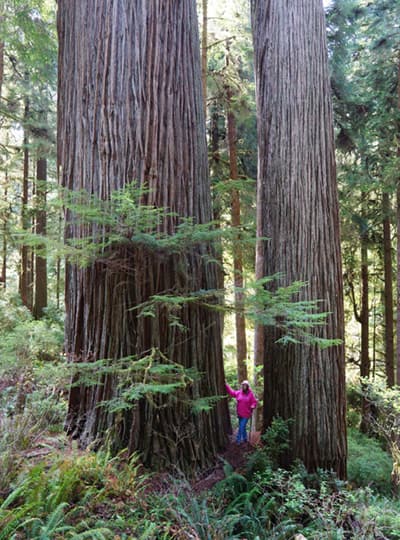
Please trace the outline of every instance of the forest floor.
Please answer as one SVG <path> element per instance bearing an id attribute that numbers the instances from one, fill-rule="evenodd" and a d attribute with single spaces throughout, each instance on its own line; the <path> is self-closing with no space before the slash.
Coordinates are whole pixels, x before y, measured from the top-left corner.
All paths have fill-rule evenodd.
<path id="1" fill-rule="evenodd" d="M 195 492 L 199 493 L 210 489 L 225 477 L 224 467 L 227 462 L 236 472 L 241 472 L 245 466 L 249 455 L 255 451 L 260 442 L 260 432 L 254 432 L 251 433 L 250 442 L 238 444 L 235 439 L 236 433 L 233 434 L 230 438 L 230 443 L 224 452 L 218 457 L 218 461 L 214 466 L 203 473 L 192 485 Z"/>
<path id="2" fill-rule="evenodd" d="M 260 445 L 260 432 L 253 431 L 249 437 L 250 441 L 245 443 L 236 443 L 236 431 L 231 435 L 227 448 L 218 456 L 215 464 L 201 473 L 198 477 L 191 482 L 191 487 L 195 493 L 199 494 L 207 490 L 209 490 L 226 476 L 224 469 L 226 465 L 230 466 L 235 472 L 242 473 L 245 468 L 249 455 L 253 453 Z M 36 439 L 30 447 L 26 449 L 22 456 L 30 462 L 34 464 L 40 461 L 49 455 L 61 455 L 65 457 L 73 455 L 84 455 L 87 451 L 78 449 L 77 443 L 68 438 L 63 432 L 56 435 L 44 435 Z M 151 475 L 150 486 L 150 491 L 161 493 L 170 490 L 170 477 L 168 473 L 160 474 Z"/>

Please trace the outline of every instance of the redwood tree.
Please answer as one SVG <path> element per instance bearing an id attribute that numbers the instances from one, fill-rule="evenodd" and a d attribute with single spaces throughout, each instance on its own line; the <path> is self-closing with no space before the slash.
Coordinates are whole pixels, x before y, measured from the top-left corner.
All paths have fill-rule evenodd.
<path id="1" fill-rule="evenodd" d="M 106 200 L 113 192 L 133 181 L 149 190 L 142 198 L 144 204 L 170 210 L 197 223 L 211 221 L 211 211 L 204 115 L 201 86 L 201 66 L 195 0 L 137 0 L 60 0 L 58 13 L 59 51 L 59 159 L 64 187 L 74 191 L 83 189 Z M 181 325 L 170 325 L 166 307 L 156 305 L 154 317 L 139 317 L 134 308 L 154 295 L 168 292 L 175 295 L 216 289 L 216 265 L 204 258 L 212 253 L 208 243 L 190 247 L 185 252 L 173 253 L 127 242 L 116 246 L 86 268 L 68 265 L 66 280 L 66 351 L 70 360 L 116 359 L 129 356 L 140 359 L 153 349 L 159 351 L 174 363 L 197 370 L 201 377 L 173 400 L 155 395 L 135 403 L 122 414 L 113 413 L 98 404 L 117 396 L 117 380 L 114 374 L 103 375 L 96 386 L 77 385 L 71 389 L 67 428 L 84 446 L 111 431 L 115 448 L 128 447 L 129 451 L 139 451 L 148 466 L 174 465 L 186 469 L 203 466 L 225 445 L 229 423 L 226 401 L 219 402 L 208 412 L 194 414 L 187 400 L 224 394 L 220 318 L 217 312 L 199 303 L 190 303 L 181 309 Z M 66 237 L 76 239 L 86 235 L 102 236 L 99 226 L 85 227 L 68 211 Z M 170 216 L 161 223 L 160 232 L 173 233 L 181 218 Z"/>
<path id="2" fill-rule="evenodd" d="M 238 155 L 238 138 L 236 118 L 233 105 L 234 99 L 234 92 L 232 84 L 228 81 L 225 85 L 226 117 L 226 126 L 229 160 L 229 169 L 230 179 L 234 185 L 231 187 L 231 225 L 237 229 L 233 242 L 233 260 L 235 317 L 236 348 L 237 370 L 237 375 L 239 384 L 248 378 L 246 359 L 247 359 L 246 324 L 244 313 L 244 296 L 242 291 L 244 283 L 243 274 L 243 255 L 239 230 L 241 226 L 241 205 L 240 194 L 237 184 L 239 178 Z M 231 57 L 229 42 L 228 40 L 226 54 L 226 67 L 229 68 Z"/>
<path id="3" fill-rule="evenodd" d="M 252 0 L 252 16 L 255 56 L 259 149 L 258 208 L 258 236 L 270 239 L 257 249 L 257 256 L 261 258 L 262 276 L 284 272 L 283 283 L 301 280 L 309 283 L 302 294 L 303 299 L 321 299 L 321 309 L 329 313 L 326 325 L 314 331 L 318 337 L 343 339 L 343 299 L 338 212 L 329 76 L 328 72 L 324 10 L 321 0 Z M 321 468 L 334 470 L 343 478 L 346 473 L 346 446 L 344 346 L 340 345 L 322 349 L 312 344 L 278 344 L 278 331 L 265 329 L 265 375 L 264 420 L 267 427 L 275 416 L 293 420 L 290 424 L 291 445 L 282 460 L 285 466 L 299 457 L 311 471 Z"/>

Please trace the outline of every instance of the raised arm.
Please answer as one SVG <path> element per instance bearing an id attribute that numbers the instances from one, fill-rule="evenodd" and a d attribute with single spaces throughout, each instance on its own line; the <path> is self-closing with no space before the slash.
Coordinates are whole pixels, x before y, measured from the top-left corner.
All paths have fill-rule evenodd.
<path id="1" fill-rule="evenodd" d="M 225 384 L 225 385 L 227 393 L 231 396 L 236 398 L 238 394 L 238 391 L 233 390 L 226 381 Z"/>

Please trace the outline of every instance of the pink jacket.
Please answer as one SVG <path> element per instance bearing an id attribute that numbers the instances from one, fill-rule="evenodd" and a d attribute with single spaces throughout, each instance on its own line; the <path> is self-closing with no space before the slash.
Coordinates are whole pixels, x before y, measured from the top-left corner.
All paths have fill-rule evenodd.
<path id="1" fill-rule="evenodd" d="M 246 418 L 250 418 L 254 409 L 257 405 L 257 401 L 252 391 L 249 389 L 248 393 L 244 393 L 242 389 L 238 390 L 234 390 L 226 383 L 226 389 L 229 395 L 236 398 L 237 402 L 237 413 L 239 417 Z"/>

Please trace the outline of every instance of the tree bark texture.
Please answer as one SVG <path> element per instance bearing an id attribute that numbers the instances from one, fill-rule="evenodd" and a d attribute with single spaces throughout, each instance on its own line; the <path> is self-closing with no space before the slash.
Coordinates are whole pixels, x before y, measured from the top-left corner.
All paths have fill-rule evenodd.
<path id="1" fill-rule="evenodd" d="M 207 78 L 208 68 L 207 61 L 208 57 L 207 53 L 208 39 L 208 0 L 202 0 L 202 33 L 201 38 L 202 42 L 201 45 L 201 59 L 202 81 L 203 101 L 204 113 L 206 119 L 207 117 Z"/>
<path id="2" fill-rule="evenodd" d="M 193 218 L 197 224 L 211 221 L 211 208 L 201 82 L 201 66 L 195 0 L 137 0 L 61 0 L 58 13 L 59 53 L 59 162 L 62 168 L 62 184 L 71 190 L 84 189 L 106 200 L 116 190 L 133 181 L 150 191 L 143 196 L 143 204 L 169 209 L 180 216 Z M 225 444 L 230 425 L 226 400 L 221 401 L 208 413 L 195 414 L 182 400 L 224 394 L 220 318 L 217 312 L 198 304 L 186 305 L 182 310 L 182 321 L 187 330 L 169 324 L 167 310 L 158 305 L 155 317 L 138 317 L 134 307 L 148 300 L 154 294 L 170 293 L 176 295 L 216 288 L 216 265 L 205 261 L 205 256 L 213 254 L 208 244 L 190 248 L 183 254 L 156 252 L 148 248 L 127 244 L 113 249 L 112 257 L 103 258 L 84 269 L 68 265 L 66 279 L 66 350 L 70 360 L 115 359 L 132 355 L 141 358 L 155 347 L 175 363 L 198 370 L 201 375 L 172 407 L 168 398 L 143 399 L 122 417 L 105 412 L 97 403 L 115 397 L 117 381 L 114 375 L 105 376 L 97 387 L 77 386 L 71 390 L 67 423 L 69 431 L 85 445 L 96 439 L 104 439 L 105 431 L 112 428 L 114 448 L 128 447 L 130 452 L 139 451 L 145 464 L 152 467 L 174 466 L 187 470 L 205 466 Z M 94 234 L 96 230 L 84 230 L 69 217 L 66 236 L 76 238 L 86 234 Z M 170 217 L 160 227 L 172 234 L 180 218 Z"/>
<path id="3" fill-rule="evenodd" d="M 255 323 L 254 332 L 254 380 L 255 388 L 262 388 L 264 384 L 264 375 L 263 371 L 264 367 L 265 349 L 265 328 L 263 325 Z M 256 281 L 264 278 L 264 272 L 265 242 L 262 238 L 257 238 L 256 243 L 255 272 Z M 255 426 L 257 431 L 262 431 L 263 427 L 263 410 L 261 407 L 257 407 L 255 415 Z M 261 223 L 261 217 L 262 209 L 261 205 L 257 205 L 256 211 L 257 227 L 258 231 L 258 224 Z"/>
<path id="4" fill-rule="evenodd" d="M 392 387 L 395 383 L 394 360 L 394 321 L 393 298 L 393 275 L 392 248 L 390 218 L 391 211 L 389 194 L 385 191 L 382 195 L 383 229 L 383 247 L 384 251 L 383 255 L 384 263 L 384 293 L 385 315 L 385 362 L 386 380 L 388 387 Z"/>
<path id="5" fill-rule="evenodd" d="M 397 284 L 396 321 L 396 384 L 400 387 L 400 176 L 397 181 L 396 198 L 396 238 L 397 242 L 396 251 L 396 280 Z M 397 108 L 400 112 L 400 58 L 399 56 L 397 67 Z M 397 157 L 400 158 L 400 120 L 397 125 Z"/>
<path id="6" fill-rule="evenodd" d="M 278 272 L 284 272 L 283 284 L 301 280 L 309 283 L 300 295 L 300 299 L 320 299 L 322 310 L 329 313 L 326 326 L 315 330 L 316 335 L 330 339 L 344 337 L 343 300 L 338 207 L 334 153 L 333 129 L 327 56 L 324 9 L 321 0 L 252 0 L 252 22 L 254 35 L 259 152 L 258 201 L 258 235 L 269 239 L 257 254 L 262 253 L 263 275 L 272 275 Z M 288 465 L 298 458 L 304 462 L 308 470 L 314 471 L 318 468 L 335 470 L 340 477 L 346 476 L 345 369 L 343 345 L 323 349 L 307 344 L 282 345 L 275 343 L 280 336 L 274 328 L 265 330 L 265 368 L 264 420 L 266 428 L 276 416 L 291 420 L 291 446 L 282 460 L 282 465 Z"/>
<path id="7" fill-rule="evenodd" d="M 36 211 L 35 220 L 35 233 L 42 236 L 46 235 L 47 222 L 46 207 L 46 188 L 45 183 L 47 180 L 47 158 L 38 158 L 36 165 L 36 175 L 37 179 L 36 192 L 36 198 L 38 207 Z M 44 310 L 47 306 L 47 263 L 46 258 L 39 254 L 35 254 L 35 270 L 34 281 L 35 279 L 33 313 L 35 318 L 40 319 L 44 314 Z"/>
<path id="8" fill-rule="evenodd" d="M 397 206 L 396 213 L 397 217 L 396 234 L 397 243 L 396 254 L 397 267 L 396 272 L 397 292 L 396 313 L 396 381 L 396 385 L 400 387 L 400 181 L 398 181 L 397 186 L 397 190 L 396 196 Z"/>

